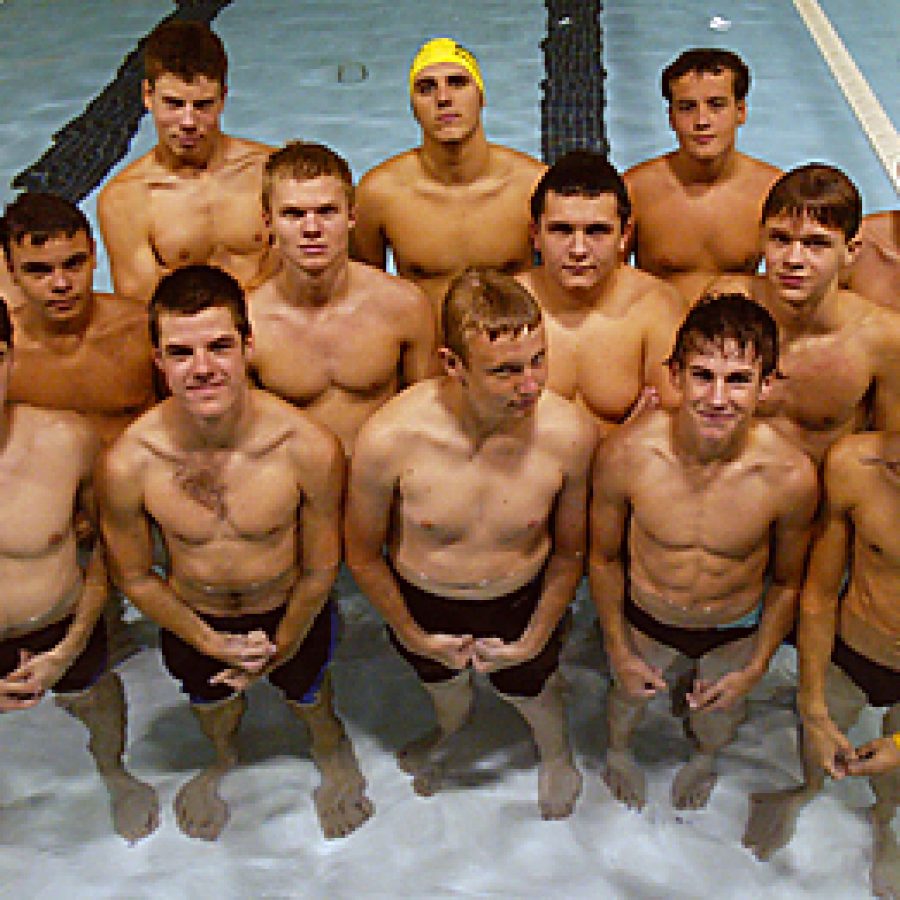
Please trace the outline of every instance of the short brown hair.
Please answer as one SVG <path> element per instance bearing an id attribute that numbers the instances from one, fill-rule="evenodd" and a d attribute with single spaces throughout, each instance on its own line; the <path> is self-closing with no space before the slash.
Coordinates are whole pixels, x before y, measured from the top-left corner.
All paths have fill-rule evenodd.
<path id="1" fill-rule="evenodd" d="M 467 338 L 473 332 L 480 332 L 492 339 L 502 334 L 516 334 L 524 330 L 535 328 L 542 322 L 541 310 L 532 295 L 511 276 L 487 268 L 471 267 L 454 278 L 445 295 L 442 308 L 443 345 L 465 362 L 467 358 Z"/>
<path id="2" fill-rule="evenodd" d="M 351 170 L 346 160 L 330 148 L 322 144 L 298 141 L 291 141 L 281 148 L 272 152 L 268 158 L 264 169 L 262 183 L 262 205 L 265 212 L 271 212 L 271 199 L 274 183 L 277 177 L 302 181 L 324 176 L 332 176 L 337 178 L 344 184 L 349 204 L 353 204 L 353 179 Z"/>
<path id="3" fill-rule="evenodd" d="M 733 75 L 733 88 L 735 101 L 743 101 L 749 92 L 750 82 L 750 72 L 745 62 L 734 52 L 717 48 L 693 48 L 683 52 L 663 70 L 661 78 L 661 88 L 663 96 L 669 104 L 672 100 L 672 82 L 686 74 L 692 73 L 717 75 L 729 70 Z"/>
<path id="4" fill-rule="evenodd" d="M 766 309 L 742 293 L 732 293 L 704 294 L 691 309 L 677 331 L 674 348 L 666 363 L 673 369 L 684 368 L 689 353 L 701 351 L 705 344 L 723 348 L 725 341 L 733 340 L 742 351 L 752 347 L 754 355 L 761 361 L 761 373 L 763 377 L 776 372 L 778 360 L 778 333 L 773 317 Z"/>
<path id="5" fill-rule="evenodd" d="M 160 75 L 171 74 L 191 83 L 198 76 L 205 76 L 225 87 L 227 78 L 227 56 L 221 39 L 204 23 L 196 21 L 166 21 L 156 27 L 148 37 L 144 49 L 144 62 L 145 76 L 151 87 Z"/>
<path id="6" fill-rule="evenodd" d="M 203 264 L 197 264 L 179 268 L 163 277 L 153 293 L 149 307 L 149 325 L 151 341 L 154 348 L 159 349 L 159 320 L 162 313 L 190 316 L 211 308 L 225 308 L 230 311 L 237 331 L 244 342 L 251 333 L 244 292 L 235 278 L 219 268 Z"/>
<path id="7" fill-rule="evenodd" d="M 84 213 L 73 203 L 55 194 L 29 191 L 21 194 L 6 206 L 0 225 L 0 242 L 11 265 L 11 244 L 21 245 L 26 237 L 30 237 L 33 245 L 42 246 L 47 240 L 63 235 L 69 239 L 82 230 L 93 244 L 91 225 Z"/>
<path id="8" fill-rule="evenodd" d="M 782 175 L 771 188 L 762 209 L 762 222 L 782 213 L 806 215 L 821 225 L 841 230 L 848 242 L 858 233 L 862 215 L 862 204 L 859 191 L 847 175 L 837 168 L 821 163 L 812 163 L 794 169 Z"/>

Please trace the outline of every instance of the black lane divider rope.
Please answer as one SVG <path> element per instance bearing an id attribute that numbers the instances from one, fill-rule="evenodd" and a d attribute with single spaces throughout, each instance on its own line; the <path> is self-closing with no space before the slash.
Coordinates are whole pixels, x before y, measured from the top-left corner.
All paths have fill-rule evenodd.
<path id="1" fill-rule="evenodd" d="M 544 53 L 546 77 L 542 82 L 542 159 L 550 165 L 567 151 L 578 148 L 595 150 L 606 155 L 609 149 L 604 123 L 605 83 L 606 72 L 603 63 L 602 0 L 545 0 L 548 22 L 547 37 L 540 43 Z"/>
<path id="2" fill-rule="evenodd" d="M 77 203 L 102 182 L 110 169 L 126 155 L 141 118 L 145 112 L 141 94 L 141 83 L 143 76 L 143 47 L 146 41 L 146 35 L 125 58 L 114 79 L 88 105 L 82 113 L 53 135 L 53 145 L 33 164 L 15 176 L 11 183 L 12 188 L 51 192 Z M 234 0 L 176 0 L 177 10 L 161 21 L 186 20 L 209 22 Z"/>

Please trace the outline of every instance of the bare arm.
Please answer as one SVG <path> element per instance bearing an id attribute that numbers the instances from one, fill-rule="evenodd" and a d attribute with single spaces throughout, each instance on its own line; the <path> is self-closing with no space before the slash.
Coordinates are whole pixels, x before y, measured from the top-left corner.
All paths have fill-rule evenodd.
<path id="1" fill-rule="evenodd" d="M 415 288 L 414 299 L 409 315 L 405 317 L 405 324 L 408 330 L 408 336 L 402 352 L 401 369 L 401 382 L 404 387 L 438 374 L 438 360 L 435 348 L 436 328 L 431 302 L 419 288 Z"/>
<path id="2" fill-rule="evenodd" d="M 362 178 L 356 190 L 355 226 L 351 234 L 351 250 L 353 258 L 383 270 L 386 268 L 387 254 L 387 244 L 380 212 L 382 203 L 373 186 L 373 181 L 377 181 L 377 176 L 370 172 Z"/>
<path id="3" fill-rule="evenodd" d="M 436 660 L 451 668 L 462 670 L 467 666 L 471 655 L 472 636 L 431 635 L 422 630 L 412 618 L 394 577 L 387 565 L 383 553 L 399 470 L 399 463 L 395 430 L 382 424 L 382 417 L 377 413 L 363 427 L 358 437 L 351 466 L 345 539 L 347 562 L 359 586 L 391 627 L 399 641 L 410 651 Z"/>
<path id="4" fill-rule="evenodd" d="M 109 260 L 114 289 L 119 296 L 147 303 L 165 269 L 159 263 L 152 247 L 146 211 L 146 198 L 140 196 L 140 186 L 117 183 L 113 181 L 102 190 L 98 199 L 98 215 L 100 230 Z"/>
<path id="5" fill-rule="evenodd" d="M 285 613 L 275 634 L 276 653 L 268 668 L 276 666 L 290 657 L 305 638 L 315 619 L 326 603 L 340 560 L 340 509 L 343 490 L 344 467 L 343 452 L 337 439 L 323 433 L 323 446 L 321 456 L 312 466 L 307 458 L 299 462 L 303 468 L 302 501 L 298 534 L 298 550 L 299 576 L 291 593 Z"/>
<path id="6" fill-rule="evenodd" d="M 590 514 L 590 562 L 589 573 L 592 596 L 604 634 L 604 645 L 614 671 L 616 681 L 633 696 L 650 696 L 667 687 L 660 671 L 646 664 L 633 649 L 628 638 L 624 612 L 625 580 L 624 568 L 625 534 L 629 510 L 629 500 L 627 492 L 627 452 L 618 439 L 622 436 L 620 431 L 612 434 L 598 450 L 593 469 L 593 491 Z"/>
<path id="7" fill-rule="evenodd" d="M 842 482 L 846 476 L 840 454 L 833 450 L 827 459 L 825 473 L 827 501 L 822 526 L 813 547 L 807 576 L 801 596 L 798 632 L 799 708 L 807 741 L 819 765 L 834 777 L 842 777 L 846 772 L 846 760 L 852 756 L 852 745 L 832 721 L 827 707 L 825 685 L 827 668 L 832 653 L 838 625 L 839 593 L 849 557 L 851 530 L 848 505 L 841 495 Z"/>

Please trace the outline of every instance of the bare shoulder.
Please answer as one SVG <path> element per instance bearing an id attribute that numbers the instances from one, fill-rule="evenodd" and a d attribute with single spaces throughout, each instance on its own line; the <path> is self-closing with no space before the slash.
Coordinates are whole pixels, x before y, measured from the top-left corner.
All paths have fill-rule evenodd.
<path id="1" fill-rule="evenodd" d="M 596 441 L 596 426 L 592 417 L 583 409 L 550 389 L 546 389 L 542 394 L 536 413 L 540 434 L 554 452 L 576 459 L 589 458 L 593 451 Z"/>
<path id="2" fill-rule="evenodd" d="M 497 144 L 489 144 L 492 161 L 492 166 L 499 172 L 504 172 L 516 179 L 523 181 L 531 188 L 547 169 L 546 164 L 527 154 L 509 147 Z"/>
<path id="3" fill-rule="evenodd" d="M 603 438 L 597 448 L 596 460 L 599 467 L 612 467 L 629 473 L 641 467 L 649 456 L 671 457 L 670 427 L 671 413 L 662 409 L 655 409 L 629 420 L 614 429 Z"/>
<path id="4" fill-rule="evenodd" d="M 406 187 L 416 179 L 419 170 L 417 150 L 411 149 L 381 162 L 366 173 L 360 180 L 356 190 L 358 202 L 382 196 L 386 193 L 392 193 L 397 190 Z"/>
<path id="5" fill-rule="evenodd" d="M 141 192 L 146 186 L 149 179 L 160 172 L 154 157 L 154 151 L 151 150 L 128 165 L 104 185 L 99 194 L 98 201 L 101 207 L 106 203 L 123 201 Z"/>
<path id="6" fill-rule="evenodd" d="M 651 273 L 626 265 L 622 265 L 623 280 L 636 308 L 655 315 L 663 312 L 669 316 L 676 316 L 680 322 L 687 311 L 687 301 L 674 287 Z"/>
<path id="7" fill-rule="evenodd" d="M 759 301 L 763 286 L 763 277 L 758 275 L 733 273 L 723 273 L 712 280 L 706 288 L 706 292 L 719 294 L 724 293 L 739 293 Z"/>
<path id="8" fill-rule="evenodd" d="M 424 293 L 413 283 L 401 277 L 387 273 L 373 266 L 357 261 L 350 261 L 351 290 L 365 294 L 368 308 L 377 305 L 385 315 L 405 319 L 410 316 L 426 312 L 431 316 L 431 307 Z"/>
<path id="9" fill-rule="evenodd" d="M 287 446 L 292 456 L 303 467 L 329 468 L 335 464 L 335 460 L 342 457 L 342 451 L 338 439 L 324 426 L 317 422 L 307 413 L 266 390 L 254 389 L 249 393 L 255 416 L 254 428 L 245 449 L 248 455 L 263 457 L 279 446 Z"/>
<path id="10" fill-rule="evenodd" d="M 860 432 L 844 436 L 830 447 L 824 463 L 824 476 L 825 486 L 830 502 L 850 501 L 862 491 L 864 494 L 865 474 L 867 469 L 866 460 L 877 457 L 881 449 L 880 443 L 881 435 L 876 432 Z"/>
<path id="11" fill-rule="evenodd" d="M 97 334 L 122 336 L 124 334 L 138 336 L 149 343 L 148 316 L 146 304 L 134 298 L 105 293 L 94 293 L 95 311 L 92 327 Z"/>
<path id="12" fill-rule="evenodd" d="M 269 145 L 249 139 L 228 136 L 226 149 L 229 156 L 240 157 L 252 157 L 266 159 L 272 153 L 275 148 Z"/>
<path id="13" fill-rule="evenodd" d="M 641 193 L 653 190 L 666 183 L 671 179 L 670 159 L 673 154 L 670 153 L 651 158 L 633 166 L 624 172 L 623 178 L 634 200 L 635 192 Z"/>
<path id="14" fill-rule="evenodd" d="M 362 426 L 355 443 L 354 458 L 374 452 L 383 453 L 408 449 L 416 437 L 422 434 L 438 433 L 445 426 L 447 415 L 441 396 L 443 378 L 432 378 L 415 383 L 392 397 L 372 414 Z"/>
<path id="15" fill-rule="evenodd" d="M 748 461 L 752 467 L 760 467 L 773 492 L 783 497 L 788 507 L 804 500 L 808 502 L 816 498 L 818 479 L 816 467 L 807 454 L 763 420 L 755 419 L 752 425 L 752 456 Z"/>
<path id="16" fill-rule="evenodd" d="M 739 152 L 737 156 L 738 164 L 738 174 L 741 179 L 762 189 L 767 189 L 782 174 L 782 170 L 766 162 Z"/>
<path id="17" fill-rule="evenodd" d="M 35 407 L 23 404 L 18 404 L 13 407 L 15 416 L 15 427 L 22 429 L 24 433 L 34 436 L 44 448 L 82 461 L 93 458 L 99 445 L 98 438 L 87 419 L 76 412 Z"/>

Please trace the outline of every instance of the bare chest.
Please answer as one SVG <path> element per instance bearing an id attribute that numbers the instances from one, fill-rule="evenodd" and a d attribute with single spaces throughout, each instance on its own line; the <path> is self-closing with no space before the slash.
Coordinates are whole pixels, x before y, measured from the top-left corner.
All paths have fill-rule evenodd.
<path id="1" fill-rule="evenodd" d="M 361 314 L 353 317 L 341 315 L 323 318 L 311 316 L 262 316 L 253 321 L 255 344 L 254 365 L 263 386 L 303 406 L 310 403 L 330 389 L 366 396 L 378 394 L 395 385 L 400 359 L 401 347 L 394 333 L 377 317 Z"/>
<path id="2" fill-rule="evenodd" d="M 151 185 L 148 192 L 150 208 L 150 240 L 160 263 L 168 267 L 226 259 L 232 256 L 259 255 L 264 250 L 265 230 L 261 211 L 259 171 L 248 170 L 238 173 L 213 177 L 205 174 L 195 178 Z"/>
<path id="3" fill-rule="evenodd" d="M 586 322 L 571 325 L 548 317 L 549 387 L 571 399 L 579 397 L 594 415 L 607 421 L 622 421 L 640 393 L 644 378 L 643 340 L 640 326 L 626 319 L 598 315 Z"/>
<path id="4" fill-rule="evenodd" d="M 509 272 L 520 271 L 531 262 L 531 249 L 529 236 L 527 198 L 519 191 L 507 186 L 494 189 L 474 189 L 469 186 L 437 192 L 410 192 L 398 198 L 386 212 L 385 232 L 400 274 L 418 280 L 425 278 L 450 275 L 468 266 L 486 266 Z"/>
<path id="5" fill-rule="evenodd" d="M 226 542 L 270 544 L 293 527 L 301 498 L 298 486 L 289 468 L 275 459 L 230 458 L 224 461 L 199 455 L 187 454 L 178 459 L 159 461 L 153 464 L 147 478 L 144 501 L 146 510 L 159 525 L 167 539 L 187 548 Z"/>
<path id="6" fill-rule="evenodd" d="M 839 427 L 853 418 L 864 399 L 872 380 L 871 362 L 865 349 L 841 333 L 799 339 L 786 344 L 781 349 L 779 368 L 785 378 L 777 380 L 769 399 L 760 407 L 763 413 L 774 412 L 784 415 L 800 426 L 814 430 L 827 430 Z"/>
<path id="7" fill-rule="evenodd" d="M 561 473 L 549 458 L 537 453 L 488 455 L 471 460 L 457 454 L 437 451 L 424 453 L 401 473 L 399 483 L 401 524 L 405 532 L 422 537 L 435 544 L 448 544 L 477 539 L 494 548 L 515 547 L 535 536 L 546 533 L 547 523 L 553 503 L 562 483 Z"/>

